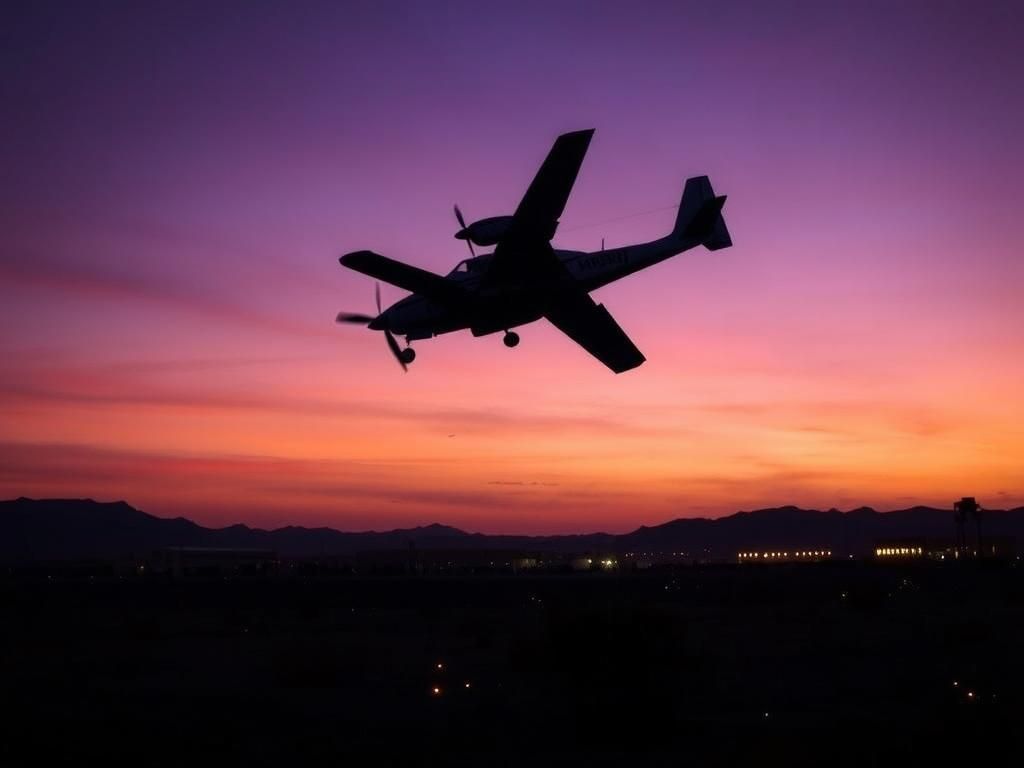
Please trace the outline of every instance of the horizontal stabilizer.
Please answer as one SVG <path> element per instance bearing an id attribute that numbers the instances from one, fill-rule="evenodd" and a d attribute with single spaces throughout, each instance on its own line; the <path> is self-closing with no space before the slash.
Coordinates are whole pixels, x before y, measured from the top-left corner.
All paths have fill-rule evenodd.
<path id="1" fill-rule="evenodd" d="M 716 219 L 713 227 L 711 236 L 703 241 L 703 245 L 709 250 L 716 250 L 732 246 L 732 242 L 730 234 L 724 221 L 724 218 L 720 212 Z"/>
<path id="2" fill-rule="evenodd" d="M 697 239 L 703 241 L 713 230 L 716 221 L 726 200 L 726 196 L 720 196 L 704 202 L 687 225 L 684 231 L 684 237 Z"/>

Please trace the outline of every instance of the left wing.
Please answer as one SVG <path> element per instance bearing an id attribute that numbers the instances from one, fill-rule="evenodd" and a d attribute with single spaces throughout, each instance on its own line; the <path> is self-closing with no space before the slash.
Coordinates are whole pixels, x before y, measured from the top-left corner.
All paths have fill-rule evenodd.
<path id="1" fill-rule="evenodd" d="M 513 239 L 537 238 L 546 242 L 553 236 L 554 230 L 563 211 L 594 133 L 594 128 L 559 135 L 521 201 L 514 215 L 507 237 Z"/>
<path id="2" fill-rule="evenodd" d="M 603 305 L 597 305 L 588 294 L 575 286 L 567 286 L 566 290 L 559 293 L 551 302 L 545 315 L 551 323 L 617 374 L 641 365 L 645 358 Z"/>
<path id="3" fill-rule="evenodd" d="M 496 247 L 488 272 L 487 282 L 513 278 L 550 276 L 551 269 L 549 241 L 553 236 L 594 133 L 594 128 L 559 135 L 517 208 L 507 231 Z"/>

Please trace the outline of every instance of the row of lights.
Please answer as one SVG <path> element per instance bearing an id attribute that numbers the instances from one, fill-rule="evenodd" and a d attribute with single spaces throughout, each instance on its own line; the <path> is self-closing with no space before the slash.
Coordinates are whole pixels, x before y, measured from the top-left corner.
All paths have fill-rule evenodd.
<path id="1" fill-rule="evenodd" d="M 628 558 L 639 556 L 666 556 L 685 557 L 689 555 L 685 552 L 627 552 L 624 556 Z"/>
<path id="2" fill-rule="evenodd" d="M 877 557 L 890 556 L 914 556 L 922 554 L 922 547 L 886 547 L 884 548 L 876 548 L 875 553 Z"/>
<path id="3" fill-rule="evenodd" d="M 768 552 L 760 553 L 756 552 L 744 553 L 739 553 L 739 559 L 771 559 L 788 558 L 792 556 L 797 558 L 806 557 L 827 557 L 832 555 L 831 551 L 822 550 L 820 551 L 799 551 L 791 553 L 787 552 Z"/>

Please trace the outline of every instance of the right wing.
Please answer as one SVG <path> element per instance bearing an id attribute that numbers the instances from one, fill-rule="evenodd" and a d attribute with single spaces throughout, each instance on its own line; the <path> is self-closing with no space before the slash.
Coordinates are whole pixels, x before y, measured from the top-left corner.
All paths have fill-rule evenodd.
<path id="1" fill-rule="evenodd" d="M 644 357 L 603 305 L 597 305 L 586 292 L 571 286 L 557 295 L 551 303 L 545 315 L 551 323 L 617 374 L 641 365 L 645 361 Z"/>
<path id="2" fill-rule="evenodd" d="M 464 291 L 452 282 L 439 275 L 372 252 L 364 250 L 347 254 L 339 258 L 339 262 L 344 266 L 359 272 L 444 304 L 456 304 L 466 301 L 467 295 Z"/>

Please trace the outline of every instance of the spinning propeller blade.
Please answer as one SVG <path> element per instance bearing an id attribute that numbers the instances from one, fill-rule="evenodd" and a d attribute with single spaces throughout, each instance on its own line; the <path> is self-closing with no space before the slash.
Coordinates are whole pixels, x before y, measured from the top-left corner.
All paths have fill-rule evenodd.
<path id="1" fill-rule="evenodd" d="M 336 322 L 363 325 L 368 325 L 379 318 L 383 312 L 380 285 L 378 281 L 375 285 L 375 302 L 378 313 L 377 317 L 359 313 L 353 313 L 339 312 L 336 317 Z M 403 370 L 407 372 L 407 364 L 403 358 L 402 351 L 391 330 L 385 327 L 384 332 L 387 344 L 391 352 Z"/>
<path id="2" fill-rule="evenodd" d="M 336 318 L 336 322 L 341 323 L 348 323 L 362 325 L 367 325 L 375 319 L 373 316 L 357 313 L 351 313 L 339 312 Z"/>
<path id="3" fill-rule="evenodd" d="M 457 204 L 454 207 L 454 212 L 461 229 L 466 232 L 466 241 L 473 258 L 475 258 L 475 252 L 472 241 L 467 230 L 467 229 L 463 215 Z"/>
<path id="4" fill-rule="evenodd" d="M 407 372 L 407 366 L 402 357 L 402 353 L 397 341 L 390 330 L 385 329 L 384 332 L 388 346 L 396 360 L 405 372 Z"/>

